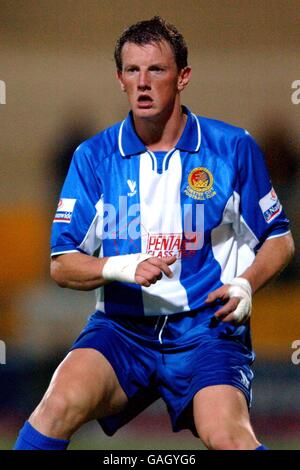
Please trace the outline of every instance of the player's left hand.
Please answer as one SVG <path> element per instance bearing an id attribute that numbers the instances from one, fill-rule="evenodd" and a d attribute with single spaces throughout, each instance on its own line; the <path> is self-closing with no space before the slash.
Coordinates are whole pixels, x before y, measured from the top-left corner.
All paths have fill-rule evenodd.
<path id="1" fill-rule="evenodd" d="M 252 304 L 252 293 L 250 283 L 244 279 L 234 278 L 231 284 L 226 284 L 212 292 L 208 296 L 205 303 L 213 303 L 215 300 L 220 299 L 224 301 L 228 300 L 221 309 L 218 310 L 214 315 L 215 317 L 223 322 L 233 322 L 241 324 L 247 321 L 251 314 Z"/>

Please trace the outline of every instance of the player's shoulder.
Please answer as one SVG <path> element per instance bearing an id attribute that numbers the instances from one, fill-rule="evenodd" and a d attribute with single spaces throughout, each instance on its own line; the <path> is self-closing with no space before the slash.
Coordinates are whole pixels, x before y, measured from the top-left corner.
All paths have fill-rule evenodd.
<path id="1" fill-rule="evenodd" d="M 113 154 L 119 150 L 118 143 L 118 139 L 120 127 L 123 122 L 120 121 L 102 130 L 81 143 L 77 148 L 75 152 L 75 156 L 80 159 L 85 158 L 93 160 L 94 164 L 100 163 L 104 159 Z"/>
<path id="2" fill-rule="evenodd" d="M 260 164 L 262 152 L 259 145 L 253 136 L 249 133 L 247 129 L 219 120 L 200 116 L 198 117 L 201 129 L 201 145 L 206 149 L 214 153 L 215 156 L 223 158 L 227 158 L 235 162 L 236 158 L 241 159 L 248 158 L 251 154 L 256 160 L 256 164 Z"/>
<path id="3" fill-rule="evenodd" d="M 221 139 L 227 141 L 231 141 L 236 139 L 247 138 L 249 136 L 249 132 L 245 129 L 239 126 L 220 120 L 203 116 L 197 116 L 200 124 L 201 130 L 201 134 L 203 138 L 207 137 L 208 138 Z"/>
<path id="4" fill-rule="evenodd" d="M 247 129 L 224 121 L 204 116 L 197 116 L 201 131 L 201 146 L 212 152 L 217 156 L 221 156 L 222 158 L 226 155 L 230 158 L 235 158 L 236 155 L 242 151 L 251 148 L 257 148 L 256 142 Z"/>

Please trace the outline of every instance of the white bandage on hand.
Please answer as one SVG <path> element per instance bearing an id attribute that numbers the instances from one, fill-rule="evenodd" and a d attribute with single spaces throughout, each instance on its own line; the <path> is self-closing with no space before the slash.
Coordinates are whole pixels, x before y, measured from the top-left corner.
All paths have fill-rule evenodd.
<path id="1" fill-rule="evenodd" d="M 252 304 L 252 291 L 250 283 L 244 278 L 236 277 L 229 283 L 230 285 L 228 292 L 230 298 L 237 297 L 241 299 L 237 307 L 233 313 L 234 320 L 238 323 L 244 322 L 249 318 L 251 314 Z"/>
<path id="2" fill-rule="evenodd" d="M 102 272 L 102 276 L 105 280 L 112 281 L 117 281 L 131 283 L 136 283 L 135 279 L 135 275 L 136 269 L 139 263 L 151 257 L 152 255 L 141 253 L 124 255 L 117 256 L 113 256 L 109 257 L 104 266 Z"/>

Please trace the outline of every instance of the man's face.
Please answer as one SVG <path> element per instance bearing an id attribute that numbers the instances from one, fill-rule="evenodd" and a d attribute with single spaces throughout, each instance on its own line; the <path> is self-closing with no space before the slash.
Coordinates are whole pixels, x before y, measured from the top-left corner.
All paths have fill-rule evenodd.
<path id="1" fill-rule="evenodd" d="M 173 108 L 180 91 L 185 87 L 188 82 L 190 71 L 189 67 L 178 72 L 173 52 L 170 46 L 165 40 L 159 43 L 147 44 L 142 46 L 128 42 L 124 44 L 122 51 L 122 59 L 123 67 L 122 72 L 118 71 L 118 78 L 122 88 L 127 94 L 131 109 L 136 117 L 149 119 L 158 117 L 166 113 L 171 112 Z"/>

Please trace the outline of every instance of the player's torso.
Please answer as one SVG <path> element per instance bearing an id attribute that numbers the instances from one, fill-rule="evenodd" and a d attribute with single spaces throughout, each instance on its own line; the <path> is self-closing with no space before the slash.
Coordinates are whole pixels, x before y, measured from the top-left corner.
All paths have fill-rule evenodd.
<path id="1" fill-rule="evenodd" d="M 197 153 L 184 152 L 177 149 L 165 154 L 148 152 L 122 159 L 118 153 L 104 159 L 99 169 L 103 194 L 102 205 L 102 256 L 109 256 L 139 252 L 146 252 L 159 257 L 177 255 L 177 261 L 173 266 L 173 280 L 165 279 L 147 289 L 143 288 L 143 308 L 146 314 L 163 313 L 173 313 L 197 308 L 203 304 L 208 292 L 214 289 L 220 281 L 220 266 L 214 258 L 211 243 L 211 234 L 215 227 L 222 225 L 224 209 L 233 191 L 234 180 L 236 176 L 227 155 L 218 155 L 203 145 Z M 115 291 L 109 292 L 112 288 L 106 287 L 106 294 L 110 296 L 112 301 Z M 128 287 L 133 293 L 134 288 Z"/>
<path id="2" fill-rule="evenodd" d="M 99 169 L 103 196 L 103 245 L 104 255 L 111 255 L 110 249 L 114 249 L 122 253 L 141 251 L 150 253 L 156 256 L 168 256 L 175 253 L 179 258 L 187 251 L 199 251 L 209 239 L 211 231 L 220 223 L 226 205 L 233 190 L 235 176 L 233 167 L 227 156 L 217 155 L 203 146 L 198 153 L 188 153 L 176 149 L 166 153 L 147 152 L 127 158 L 121 158 L 116 154 L 104 159 Z"/>

